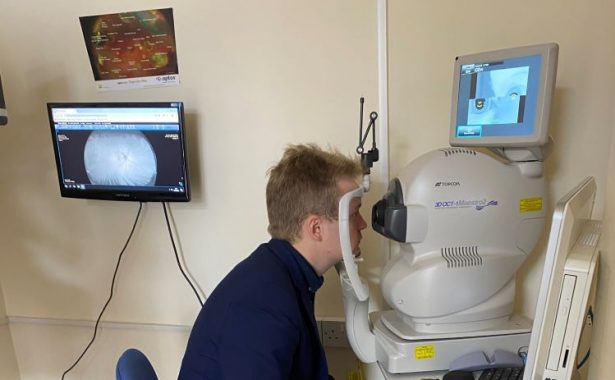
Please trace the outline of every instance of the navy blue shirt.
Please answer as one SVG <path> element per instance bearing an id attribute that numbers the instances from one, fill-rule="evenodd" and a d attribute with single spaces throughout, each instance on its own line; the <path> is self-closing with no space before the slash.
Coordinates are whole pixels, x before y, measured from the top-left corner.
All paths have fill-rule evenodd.
<path id="1" fill-rule="evenodd" d="M 290 245 L 290 250 L 293 257 L 299 266 L 301 272 L 306 282 L 308 287 L 308 291 L 313 301 L 315 296 L 316 291 L 321 287 L 324 281 L 323 277 L 318 275 L 309 262 L 297 251 Z"/>
<path id="2" fill-rule="evenodd" d="M 247 258 L 236 266 L 219 284 L 205 303 L 194 324 L 183 360 L 179 376 L 181 380 L 329 380 L 328 368 L 316 325 L 314 314 L 314 294 L 324 281 L 303 257 L 286 241 L 273 239 L 267 243 L 260 246 Z"/>

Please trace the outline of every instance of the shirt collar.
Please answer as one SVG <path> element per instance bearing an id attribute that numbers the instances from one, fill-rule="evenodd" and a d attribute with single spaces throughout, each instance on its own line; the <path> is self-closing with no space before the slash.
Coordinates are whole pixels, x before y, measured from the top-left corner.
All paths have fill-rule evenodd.
<path id="1" fill-rule="evenodd" d="M 311 265 L 289 242 L 284 240 L 273 239 L 270 241 L 278 244 L 282 244 L 286 250 L 290 253 L 292 257 L 299 267 L 300 271 L 308 285 L 308 289 L 311 293 L 315 293 L 323 284 L 324 280 L 323 276 L 319 276 Z"/>

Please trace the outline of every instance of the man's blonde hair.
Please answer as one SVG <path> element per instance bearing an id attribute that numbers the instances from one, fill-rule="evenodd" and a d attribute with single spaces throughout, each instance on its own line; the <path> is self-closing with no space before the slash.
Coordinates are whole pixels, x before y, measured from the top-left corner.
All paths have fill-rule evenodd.
<path id="1" fill-rule="evenodd" d="M 266 198 L 269 224 L 268 230 L 272 237 L 294 242 L 301 237 L 301 226 L 306 217 L 311 214 L 319 215 L 331 218 L 337 218 L 338 212 L 338 203 L 341 196 L 338 187 L 338 180 L 346 178 L 354 180 L 358 178 L 362 172 L 359 160 L 352 159 L 336 151 L 326 151 L 313 144 L 305 145 L 291 145 L 287 147 L 280 162 L 269 170 L 269 178 L 266 189 Z"/>

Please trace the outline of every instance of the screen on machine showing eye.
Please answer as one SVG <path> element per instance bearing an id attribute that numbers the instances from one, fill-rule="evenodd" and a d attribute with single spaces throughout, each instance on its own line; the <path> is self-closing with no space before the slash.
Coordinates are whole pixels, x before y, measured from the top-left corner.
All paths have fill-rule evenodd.
<path id="1" fill-rule="evenodd" d="M 492 136 L 524 136 L 533 134 L 539 87 L 541 60 L 541 55 L 534 55 L 499 61 L 467 64 L 461 66 L 457 115 L 456 136 L 460 138 L 476 138 Z"/>

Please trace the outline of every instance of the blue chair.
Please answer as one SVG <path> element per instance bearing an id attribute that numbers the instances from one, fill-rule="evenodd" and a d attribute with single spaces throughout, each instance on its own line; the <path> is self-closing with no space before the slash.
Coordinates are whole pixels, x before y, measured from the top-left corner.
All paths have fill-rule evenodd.
<path id="1" fill-rule="evenodd" d="M 118 360 L 116 367 L 116 380 L 158 380 L 157 376 L 153 367 L 145 354 L 138 350 L 139 349 L 130 348 L 123 353 Z"/>

